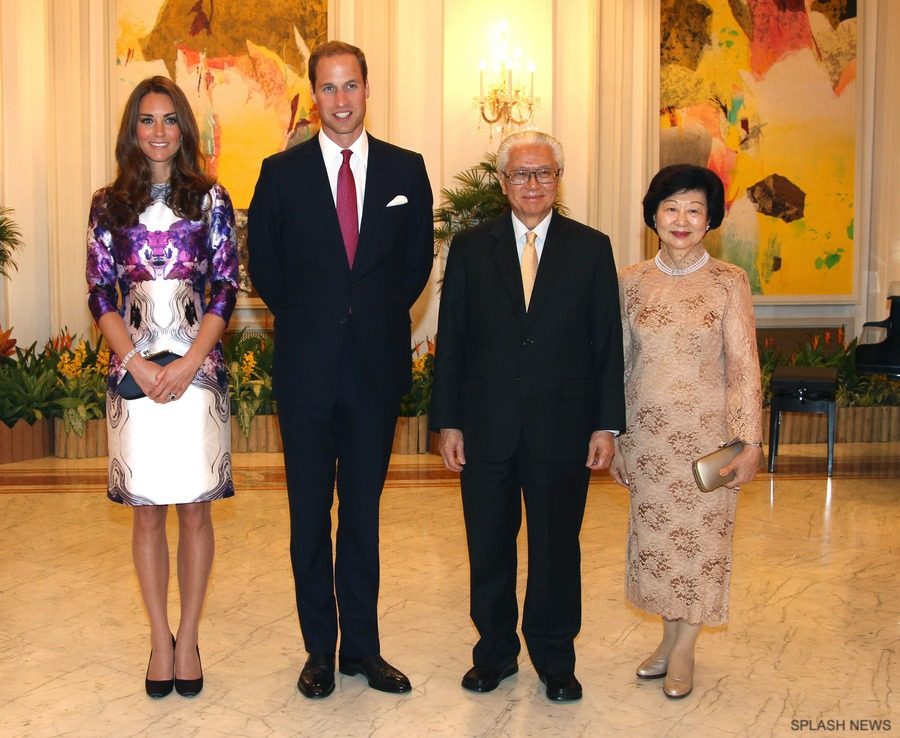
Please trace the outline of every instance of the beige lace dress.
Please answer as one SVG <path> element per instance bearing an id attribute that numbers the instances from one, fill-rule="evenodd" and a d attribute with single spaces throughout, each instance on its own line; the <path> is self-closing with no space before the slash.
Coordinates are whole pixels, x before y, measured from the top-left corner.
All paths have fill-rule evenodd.
<path id="1" fill-rule="evenodd" d="M 733 438 L 761 441 L 761 394 L 752 302 L 746 273 L 740 268 L 712 258 L 696 272 L 680 276 L 665 275 L 651 260 L 621 270 L 620 285 L 625 353 L 625 373 L 628 431 L 620 440 L 630 487 L 630 511 L 627 547 L 626 597 L 639 608 L 670 618 L 715 625 L 727 622 L 733 531 L 738 493 L 723 487 L 711 493 L 700 492 L 692 476 L 691 460 Z"/>

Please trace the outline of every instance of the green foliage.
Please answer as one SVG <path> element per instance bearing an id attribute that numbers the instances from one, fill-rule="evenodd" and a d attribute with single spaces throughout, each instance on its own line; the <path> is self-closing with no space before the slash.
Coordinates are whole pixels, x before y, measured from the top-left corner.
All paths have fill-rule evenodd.
<path id="1" fill-rule="evenodd" d="M 271 339 L 265 336 L 249 335 L 243 330 L 238 334 L 233 335 L 224 345 L 225 362 L 229 377 L 229 384 L 232 414 L 236 417 L 240 430 L 245 436 L 249 436 L 253 417 L 257 415 L 268 415 L 275 414 L 276 406 L 272 393 L 272 368 L 274 353 L 274 345 Z"/>
<path id="2" fill-rule="evenodd" d="M 0 206 L 0 275 L 10 277 L 9 271 L 10 267 L 17 270 L 17 266 L 12 257 L 12 253 L 17 249 L 22 247 L 21 233 L 14 221 L 10 217 L 12 209 Z"/>
<path id="3" fill-rule="evenodd" d="M 410 391 L 401 399 L 399 415 L 403 417 L 410 417 L 428 414 L 430 408 L 434 369 L 434 343 L 428 340 L 426 353 L 416 356 L 421 346 L 421 343 L 414 347 L 412 352 L 414 357 L 412 361 L 412 385 Z"/>
<path id="4" fill-rule="evenodd" d="M 109 351 L 100 336 L 93 345 L 87 340 L 76 341 L 66 328 L 62 334 L 48 343 L 45 351 L 50 365 L 54 368 L 57 381 L 57 392 L 53 401 L 60 410 L 67 431 L 83 437 L 88 420 L 104 418 L 106 413 L 107 374 Z"/>
<path id="5" fill-rule="evenodd" d="M 58 392 L 56 369 L 47 354 L 37 352 L 35 343 L 26 349 L 16 347 L 14 357 L 0 356 L 0 420 L 11 428 L 18 420 L 23 419 L 30 424 L 40 420 L 54 416 L 56 408 L 55 402 Z"/>
<path id="6" fill-rule="evenodd" d="M 434 210 L 434 227 L 435 257 L 448 245 L 456 234 L 483 221 L 497 216 L 508 207 L 508 202 L 501 189 L 498 179 L 495 154 L 490 154 L 484 161 L 454 176 L 454 180 L 461 185 L 455 188 L 445 188 L 441 190 L 443 204 Z"/>

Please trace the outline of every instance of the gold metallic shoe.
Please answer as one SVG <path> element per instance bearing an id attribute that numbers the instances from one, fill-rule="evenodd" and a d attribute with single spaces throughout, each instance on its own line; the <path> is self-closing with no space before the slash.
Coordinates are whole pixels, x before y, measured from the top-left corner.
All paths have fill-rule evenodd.
<path id="1" fill-rule="evenodd" d="M 666 676 L 668 665 L 668 656 L 654 658 L 652 654 L 640 664 L 636 671 L 636 676 L 642 679 L 656 679 Z"/>
<path id="2" fill-rule="evenodd" d="M 693 678 L 694 664 L 692 660 L 686 668 L 680 669 L 670 669 L 666 675 L 663 685 L 663 691 L 668 698 L 675 699 L 683 698 L 689 695 L 693 688 Z"/>

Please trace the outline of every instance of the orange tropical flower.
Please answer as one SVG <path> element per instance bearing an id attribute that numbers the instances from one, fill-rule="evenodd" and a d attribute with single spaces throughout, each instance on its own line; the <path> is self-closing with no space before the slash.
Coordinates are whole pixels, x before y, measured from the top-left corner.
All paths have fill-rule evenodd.
<path id="1" fill-rule="evenodd" d="M 15 351 L 16 339 L 9 338 L 14 327 L 11 327 L 5 331 L 0 330 L 0 355 L 11 356 L 13 355 Z"/>

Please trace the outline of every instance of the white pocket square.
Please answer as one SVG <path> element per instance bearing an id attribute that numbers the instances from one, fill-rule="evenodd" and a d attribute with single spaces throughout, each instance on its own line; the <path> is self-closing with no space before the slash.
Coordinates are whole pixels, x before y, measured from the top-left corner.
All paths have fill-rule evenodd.
<path id="1" fill-rule="evenodd" d="M 408 198 L 404 195 L 396 195 L 391 201 L 387 203 L 386 207 L 396 206 L 408 203 Z"/>

